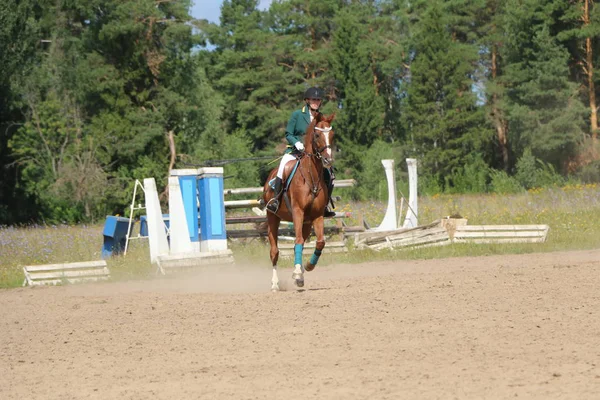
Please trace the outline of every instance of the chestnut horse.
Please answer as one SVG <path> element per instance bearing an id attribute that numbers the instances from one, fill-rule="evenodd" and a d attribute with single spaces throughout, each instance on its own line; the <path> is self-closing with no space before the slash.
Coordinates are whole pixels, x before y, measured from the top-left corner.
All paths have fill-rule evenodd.
<path id="1" fill-rule="evenodd" d="M 286 193 L 281 196 L 279 210 L 275 213 L 267 212 L 268 236 L 270 244 L 270 258 L 273 266 L 272 291 L 279 291 L 279 281 L 277 273 L 277 264 L 279 256 L 278 241 L 278 231 L 281 220 L 293 222 L 295 233 L 294 256 L 295 254 L 294 271 L 292 277 L 298 287 L 304 287 L 304 271 L 313 271 L 325 246 L 324 229 L 324 211 L 329 198 L 328 189 L 324 179 L 324 170 L 332 164 L 333 160 L 332 148 L 334 135 L 331 125 L 335 115 L 323 116 L 320 112 L 308 126 L 304 139 L 305 151 L 299 154 L 300 162 Z M 316 235 L 316 248 L 309 262 L 304 267 L 302 263 L 302 253 L 305 242 L 308 238 L 313 227 Z M 265 205 L 274 195 L 273 191 L 269 186 L 269 182 L 276 176 L 277 167 L 269 175 L 264 187 L 263 198 Z M 284 172 L 284 188 L 295 163 L 290 161 L 286 166 Z"/>

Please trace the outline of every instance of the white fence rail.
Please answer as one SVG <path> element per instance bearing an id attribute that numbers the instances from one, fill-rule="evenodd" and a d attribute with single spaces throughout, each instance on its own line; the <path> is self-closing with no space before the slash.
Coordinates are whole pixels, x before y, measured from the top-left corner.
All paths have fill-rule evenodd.
<path id="1" fill-rule="evenodd" d="M 540 243 L 545 242 L 549 229 L 549 225 L 466 225 L 457 227 L 454 236 L 454 242 L 459 243 Z"/>
<path id="2" fill-rule="evenodd" d="M 66 283 L 93 282 L 93 281 L 106 280 L 110 278 L 110 273 L 105 260 L 98 261 L 82 262 L 58 264 L 53 264 L 30 266 L 23 267 L 25 278 L 23 286 L 55 285 Z"/>

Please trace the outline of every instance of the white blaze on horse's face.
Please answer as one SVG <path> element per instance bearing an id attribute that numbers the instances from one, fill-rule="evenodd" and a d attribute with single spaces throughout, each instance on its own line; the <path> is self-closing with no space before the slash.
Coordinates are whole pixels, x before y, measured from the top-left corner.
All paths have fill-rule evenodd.
<path id="1" fill-rule="evenodd" d="M 325 143 L 324 150 L 322 155 L 329 164 L 332 162 L 332 135 L 333 137 L 332 126 L 324 128 L 316 127 L 314 129 L 320 132 L 324 134 L 323 135 Z"/>
<path id="2" fill-rule="evenodd" d="M 326 154 L 327 158 L 331 160 L 332 158 L 331 139 L 331 127 L 330 127 L 328 132 L 325 134 L 325 138 L 326 142 L 325 145 L 327 146 L 326 150 Z"/>

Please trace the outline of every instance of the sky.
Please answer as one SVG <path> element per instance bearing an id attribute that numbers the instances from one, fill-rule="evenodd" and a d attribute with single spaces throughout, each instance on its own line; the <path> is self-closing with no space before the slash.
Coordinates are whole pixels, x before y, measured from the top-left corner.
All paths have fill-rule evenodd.
<path id="1" fill-rule="evenodd" d="M 220 9 L 223 0 L 193 0 L 194 4 L 191 9 L 191 14 L 194 18 L 199 19 L 206 19 L 212 22 L 219 23 Z M 264 10 L 268 8 L 272 0 L 260 0 L 259 9 Z"/>

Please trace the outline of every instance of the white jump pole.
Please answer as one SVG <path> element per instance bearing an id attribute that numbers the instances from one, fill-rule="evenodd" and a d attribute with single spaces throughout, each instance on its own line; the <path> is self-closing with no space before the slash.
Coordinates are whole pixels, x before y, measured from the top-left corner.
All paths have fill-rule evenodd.
<path id="1" fill-rule="evenodd" d="M 388 159 L 386 160 L 381 160 L 384 167 L 387 179 L 388 189 L 388 204 L 386 213 L 380 225 L 374 230 L 380 231 L 397 230 L 396 198 L 396 186 L 394 172 L 394 165 L 395 163 L 393 159 Z"/>
<path id="2" fill-rule="evenodd" d="M 408 207 L 405 219 L 402 228 L 412 228 L 418 226 L 418 198 L 417 194 L 418 188 L 417 161 L 418 160 L 410 158 L 406 160 L 408 166 L 409 180 L 409 194 Z"/>
<path id="3" fill-rule="evenodd" d="M 146 178 L 144 181 L 144 188 L 146 204 L 148 231 L 149 242 L 151 263 L 156 263 L 158 256 L 169 254 L 169 247 L 164 223 L 157 191 L 155 179 L 153 178 Z"/>
<path id="4" fill-rule="evenodd" d="M 170 254 L 180 254 L 194 252 L 194 247 L 190 239 L 189 232 L 180 185 L 179 177 L 175 176 L 170 176 L 168 180 L 169 184 L 169 206 L 170 228 Z"/>

